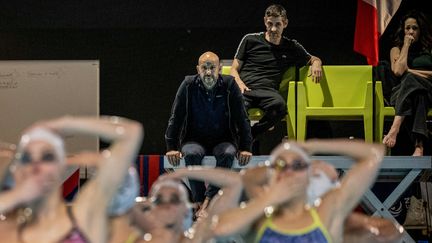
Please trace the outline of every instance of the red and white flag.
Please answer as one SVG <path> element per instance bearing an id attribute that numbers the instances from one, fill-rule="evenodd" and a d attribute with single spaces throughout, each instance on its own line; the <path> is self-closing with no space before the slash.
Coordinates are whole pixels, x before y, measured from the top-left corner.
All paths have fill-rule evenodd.
<path id="1" fill-rule="evenodd" d="M 399 7 L 402 0 L 358 0 L 356 23 L 354 41 L 354 51 L 366 56 L 368 64 L 376 66 L 379 59 L 378 55 L 379 51 L 379 38 L 384 32 L 391 19 Z"/>

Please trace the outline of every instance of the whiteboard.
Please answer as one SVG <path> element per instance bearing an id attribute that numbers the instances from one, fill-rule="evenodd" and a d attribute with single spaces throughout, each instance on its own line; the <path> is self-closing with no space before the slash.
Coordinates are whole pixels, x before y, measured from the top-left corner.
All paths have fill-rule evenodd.
<path id="1" fill-rule="evenodd" d="M 6 141 L 12 143 L 17 143 L 23 130 L 34 122 L 40 120 L 44 120 L 66 115 L 74 115 L 99 116 L 99 60 L 72 60 L 48 61 L 42 60 L 26 61 L 0 61 L 0 140 Z M 82 150 L 97 151 L 99 146 L 98 139 L 94 137 L 75 136 L 65 138 L 66 144 L 66 149 L 68 154 L 73 154 Z"/>

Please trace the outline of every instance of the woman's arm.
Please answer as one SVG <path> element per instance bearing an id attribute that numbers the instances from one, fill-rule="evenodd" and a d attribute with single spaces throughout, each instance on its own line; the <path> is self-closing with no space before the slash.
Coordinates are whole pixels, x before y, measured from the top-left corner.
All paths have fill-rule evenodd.
<path id="1" fill-rule="evenodd" d="M 124 177 L 132 161 L 134 161 L 143 136 L 142 126 L 137 122 L 122 118 L 116 117 L 93 118 L 83 117 L 65 117 L 40 124 L 62 134 L 79 134 L 97 136 L 103 140 L 111 143 L 110 147 L 101 154 L 98 169 L 96 176 L 85 185 L 74 202 L 74 206 L 73 210 L 80 228 L 85 231 L 92 241 L 96 242 L 93 237 L 104 237 L 105 233 L 103 228 L 106 223 L 106 211 L 109 201 L 113 197 Z"/>
<path id="2" fill-rule="evenodd" d="M 159 180 L 188 178 L 189 179 L 205 181 L 213 185 L 218 186 L 223 193 L 218 196 L 217 200 L 213 199 L 208 208 L 207 211 L 209 215 L 216 214 L 229 208 L 236 207 L 242 191 L 243 187 L 242 181 L 240 176 L 238 172 L 232 171 L 226 169 L 218 168 L 208 168 L 197 166 L 191 166 L 184 169 L 176 169 L 175 173 L 170 173 L 162 176 Z"/>
<path id="3" fill-rule="evenodd" d="M 390 52 L 391 68 L 393 73 L 398 77 L 402 76 L 408 69 L 407 63 L 408 49 L 403 49 L 402 48 L 403 52 L 397 47 L 393 47 Z"/>
<path id="4" fill-rule="evenodd" d="M 23 177 L 22 168 L 17 168 L 15 172 L 14 171 L 15 186 L 8 190 L 4 191 L 0 193 L 0 213 L 6 213 L 14 209 L 23 204 L 29 203 L 39 197 L 48 190 L 50 189 L 51 185 L 48 178 L 43 175 L 39 173 L 33 173 Z"/>
<path id="5" fill-rule="evenodd" d="M 97 188 L 102 196 L 101 201 L 110 198 L 117 190 L 114 185 L 118 185 L 123 179 L 128 167 L 135 159 L 136 153 L 141 143 L 142 137 L 142 126 L 137 122 L 117 117 L 105 117 L 100 119 L 96 118 L 80 117 L 66 117 L 44 123 L 44 125 L 62 135 L 74 134 L 78 134 L 94 136 L 98 136 L 103 140 L 111 143 L 110 147 L 99 156 L 94 156 L 90 162 L 94 163 L 94 159 L 100 158 L 98 175 L 93 180 L 99 188 Z M 82 190 L 80 197 L 84 196 L 85 190 Z M 77 200 L 75 204 L 80 203 Z"/>
<path id="6" fill-rule="evenodd" d="M 67 157 L 67 161 L 68 165 L 88 166 L 91 167 L 99 168 L 100 164 L 103 159 L 103 158 L 102 154 L 104 153 L 102 150 L 102 153 L 95 152 L 81 152 L 75 155 L 69 156 Z"/>
<path id="7" fill-rule="evenodd" d="M 268 171 L 268 167 L 262 166 L 252 168 L 243 170 L 240 172 L 242 179 L 244 187 L 244 190 L 248 198 L 253 198 L 258 196 L 262 194 L 264 190 L 264 186 L 268 183 L 269 178 Z"/>
<path id="8" fill-rule="evenodd" d="M 250 200 L 246 205 L 242 205 L 238 208 L 233 208 L 211 218 L 211 229 L 214 235 L 219 236 L 226 236 L 241 232 L 247 231 L 263 217 L 266 208 L 273 208 L 288 201 L 292 198 L 296 197 L 301 194 L 304 187 L 301 182 L 291 177 L 282 177 L 277 180 L 279 172 L 271 170 L 271 174 L 268 185 L 265 189 L 262 194 Z"/>
<path id="9" fill-rule="evenodd" d="M 398 47 L 393 47 L 390 52 L 390 54 L 391 68 L 394 74 L 398 77 L 402 76 L 408 69 L 407 61 L 409 48 L 412 43 L 414 39 L 411 35 L 406 35 L 404 39 L 404 43 L 401 49 Z"/>
<path id="10" fill-rule="evenodd" d="M 400 240 L 404 231 L 403 227 L 396 223 L 388 219 L 379 217 L 369 216 L 359 213 L 353 212 L 347 219 L 345 223 L 346 226 L 344 232 L 344 242 L 369 242 L 367 243 L 376 242 L 400 242 Z"/>
<path id="11" fill-rule="evenodd" d="M 409 69 L 408 68 L 408 72 L 412 73 L 419 76 L 427 79 L 432 77 L 432 71 L 425 70 Z"/>
<path id="12" fill-rule="evenodd" d="M 12 160 L 15 153 L 16 147 L 14 144 L 11 144 L 3 142 L 0 141 L 0 183 L 3 183 L 8 170 Z M 0 185 L 0 186 L 4 186 L 2 185 Z"/>
<path id="13" fill-rule="evenodd" d="M 317 153 L 322 154 L 336 154 L 345 155 L 353 158 L 355 162 L 349 171 L 342 179 L 339 187 L 331 191 L 324 196 L 323 201 L 320 207 L 321 211 L 328 215 L 327 219 L 331 218 L 336 219 L 345 219 L 350 214 L 352 210 L 358 203 L 365 192 L 375 180 L 383 158 L 384 153 L 384 149 L 382 145 L 365 143 L 363 142 L 347 140 L 312 140 L 304 144 L 304 148 L 311 154 Z"/>
<path id="14" fill-rule="evenodd" d="M 194 232 L 193 237 L 189 242 L 202 242 L 211 238 L 216 237 L 210 229 L 209 229 L 213 215 L 220 214 L 227 210 L 237 207 L 242 190 L 242 181 L 238 172 L 220 168 L 206 168 L 198 166 L 191 166 L 186 169 L 178 169 L 173 173 L 168 174 L 161 176 L 160 180 L 175 179 L 187 178 L 190 179 L 205 181 L 210 184 L 217 186 L 221 188 L 218 194 L 215 195 L 211 201 L 209 206 L 206 210 L 206 214 L 196 221 L 193 227 Z"/>

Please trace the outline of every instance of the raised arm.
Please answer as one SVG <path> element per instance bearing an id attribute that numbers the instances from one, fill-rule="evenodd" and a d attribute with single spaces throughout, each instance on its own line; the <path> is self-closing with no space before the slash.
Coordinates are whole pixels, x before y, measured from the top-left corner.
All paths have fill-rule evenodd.
<path id="1" fill-rule="evenodd" d="M 16 147 L 14 144 L 11 144 L 3 142 L 0 141 L 0 183 L 4 183 L 3 182 L 5 178 L 4 178 L 7 174 L 7 170 L 8 170 L 14 155 Z M 2 185 L 0 185 L 0 186 L 4 186 Z"/>
<path id="2" fill-rule="evenodd" d="M 191 166 L 187 168 L 177 169 L 175 172 L 167 174 L 161 177 L 161 180 L 174 179 L 187 178 L 189 179 L 205 181 L 213 185 L 218 186 L 223 193 L 221 195 L 217 195 L 218 199 L 214 198 L 212 202 L 208 208 L 208 214 L 210 215 L 219 213 L 229 208 L 237 207 L 239 198 L 240 198 L 243 187 L 242 181 L 240 176 L 238 172 L 232 171 L 226 169 L 218 168 L 208 168 L 197 166 Z"/>
<path id="3" fill-rule="evenodd" d="M 22 168 L 15 168 L 13 175 L 14 177 L 14 187 L 9 189 L 5 191 L 0 192 L 0 214 L 6 213 L 14 209 L 18 206 L 32 201 L 40 196 L 44 192 L 49 189 L 49 184 L 44 176 L 39 173 L 32 173 L 25 177 L 23 174 Z M 9 171 L 8 171 L 11 167 L 11 162 L 15 154 L 16 146 L 11 144 L 0 142 L 0 186 L 3 190 L 4 183 Z"/>
<path id="4" fill-rule="evenodd" d="M 398 77 L 402 76 L 405 72 L 409 72 L 421 77 L 426 78 L 431 78 L 432 76 L 432 71 L 426 70 L 421 70 L 413 69 L 409 68 L 407 64 L 407 60 L 409 48 L 409 44 L 404 44 L 401 50 L 397 47 L 394 47 L 391 49 L 390 56 L 392 72 Z"/>
<path id="5" fill-rule="evenodd" d="M 402 48 L 397 47 L 393 47 L 390 52 L 391 68 L 394 74 L 398 77 L 402 76 L 408 69 L 407 61 L 409 49 L 411 45 L 415 38 L 411 35 L 405 35 L 404 40 L 404 44 L 403 42 Z"/>
<path id="6" fill-rule="evenodd" d="M 405 44 L 402 50 L 397 47 L 393 47 L 390 52 L 391 68 L 393 73 L 398 77 L 402 76 L 408 69 L 407 61 L 408 51 L 408 47 L 405 47 Z"/>
<path id="7" fill-rule="evenodd" d="M 222 213 L 232 208 L 236 208 L 242 192 L 242 182 L 239 173 L 225 169 L 217 168 L 206 168 L 198 166 L 191 166 L 186 169 L 179 169 L 172 173 L 161 176 L 159 180 L 168 180 L 186 178 L 197 180 L 205 181 L 210 184 L 215 185 L 221 188 L 218 194 L 215 195 L 211 201 L 204 215 L 199 218 L 193 226 L 193 237 L 187 242 L 203 242 L 216 236 L 210 228 L 212 217 L 216 214 Z"/>
<path id="8" fill-rule="evenodd" d="M 14 209 L 16 206 L 22 202 L 22 200 L 18 197 L 16 197 L 20 195 L 19 194 L 17 195 L 14 190 L 9 190 L 11 191 L 8 191 L 0 193 L 0 215 L 2 215 L 9 212 L 9 211 Z"/>
<path id="9" fill-rule="evenodd" d="M 0 214 L 7 213 L 13 210 L 19 206 L 30 202 L 41 196 L 41 195 L 51 188 L 47 178 L 40 174 L 32 174 L 24 178 L 25 177 L 15 179 L 15 186 L 8 190 L 4 191 L 0 193 Z M 20 172 L 15 172 L 15 174 L 17 177 Z"/>
<path id="10" fill-rule="evenodd" d="M 248 198 L 253 198 L 257 197 L 263 193 L 264 191 L 264 187 L 268 182 L 269 179 L 268 174 L 268 168 L 263 166 L 258 166 L 260 167 L 256 167 L 248 169 L 243 170 L 240 172 L 242 179 L 244 187 L 244 190 Z"/>
<path id="11" fill-rule="evenodd" d="M 101 153 L 97 152 L 93 152 L 85 151 L 86 152 L 82 152 L 67 157 L 67 161 L 68 165 L 86 166 L 91 167 L 98 168 L 103 160 L 103 153 L 107 153 L 109 151 L 102 151 Z"/>
<path id="12" fill-rule="evenodd" d="M 384 149 L 382 145 L 370 144 L 358 141 L 342 140 L 312 140 L 305 143 L 304 146 L 305 150 L 312 154 L 336 154 L 345 155 L 351 157 L 355 160 L 355 163 L 348 172 L 342 179 L 339 187 L 326 194 L 321 205 L 322 209 L 331 216 L 330 218 L 335 219 L 340 218 L 344 219 L 358 203 L 365 192 L 375 180 L 383 158 L 384 153 Z"/>
<path id="13" fill-rule="evenodd" d="M 96 176 L 84 186 L 74 203 L 74 212 L 78 223 L 89 236 L 97 237 L 105 233 L 101 231 L 101 224 L 106 223 L 106 211 L 109 201 L 114 195 L 122 181 L 132 161 L 134 161 L 137 152 L 141 144 L 143 133 L 141 125 L 134 121 L 117 117 L 92 118 L 84 117 L 66 117 L 46 122 L 41 124 L 63 135 L 78 134 L 97 136 L 104 141 L 110 142 L 110 147 L 103 152 Z"/>
<path id="14" fill-rule="evenodd" d="M 376 242 L 401 242 L 401 240 L 404 230 L 402 226 L 395 222 L 393 222 L 389 219 L 373 216 L 368 216 L 364 214 L 353 212 L 347 219 L 345 223 L 346 227 L 345 228 L 343 237 L 345 242 L 363 242 L 367 243 Z"/>
<path id="15" fill-rule="evenodd" d="M 278 172 L 271 169 L 268 170 L 271 170 L 268 186 L 261 194 L 256 197 L 251 199 L 246 205 L 242 205 L 238 208 L 230 209 L 218 215 L 213 216 L 211 229 L 212 229 L 214 235 L 221 236 L 226 236 L 250 230 L 254 225 L 258 225 L 264 215 L 266 209 L 270 208 L 275 209 L 279 205 L 288 201 L 292 198 L 296 197 L 302 193 L 303 187 L 299 181 L 291 177 L 282 177 L 278 179 Z"/>

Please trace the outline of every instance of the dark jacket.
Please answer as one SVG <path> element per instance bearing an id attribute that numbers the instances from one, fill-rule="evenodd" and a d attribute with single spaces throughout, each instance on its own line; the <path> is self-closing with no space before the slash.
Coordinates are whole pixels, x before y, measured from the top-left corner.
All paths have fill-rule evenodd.
<path id="1" fill-rule="evenodd" d="M 224 90 L 226 90 L 225 96 L 226 102 L 228 105 L 230 131 L 232 136 L 232 142 L 236 143 L 240 151 L 251 151 L 251 146 L 252 140 L 250 124 L 244 105 L 243 97 L 239 89 L 232 76 L 224 75 L 220 75 L 217 85 L 221 85 Z M 181 84 L 178 90 L 172 107 L 171 114 L 165 136 L 166 143 L 168 151 L 173 150 L 179 150 L 181 144 L 187 129 L 190 94 L 189 90 L 199 88 L 201 81 L 198 74 L 196 75 L 186 76 L 184 80 Z"/>

